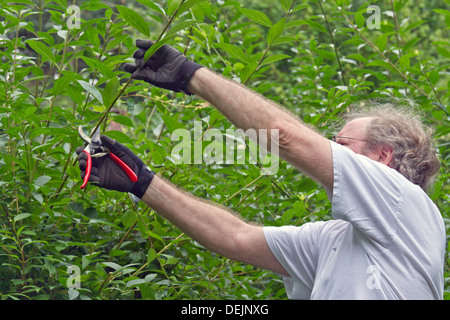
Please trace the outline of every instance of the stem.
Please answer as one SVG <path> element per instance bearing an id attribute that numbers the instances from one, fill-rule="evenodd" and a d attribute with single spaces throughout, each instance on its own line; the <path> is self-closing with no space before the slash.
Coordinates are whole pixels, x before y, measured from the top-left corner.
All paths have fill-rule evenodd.
<path id="1" fill-rule="evenodd" d="M 294 7 L 295 1 L 296 0 L 293 0 L 290 6 L 290 7 L 286 13 L 286 18 L 291 14 Z"/>
<path id="2" fill-rule="evenodd" d="M 401 39 L 399 33 L 399 24 L 397 15 L 395 11 L 394 6 L 393 0 L 390 0 L 391 8 L 393 15 L 395 27 L 397 44 L 399 51 L 399 57 L 401 57 L 402 56 L 400 48 L 401 44 Z"/>
<path id="3" fill-rule="evenodd" d="M 173 241 L 168 244 L 162 249 L 158 252 L 156 254 L 156 258 L 159 263 L 159 259 L 158 256 L 172 246 L 175 241 L 179 239 L 186 234 L 182 233 L 176 237 Z M 141 271 L 148 266 L 148 262 L 147 262 L 143 264 L 136 272 L 131 275 L 133 277 L 135 276 Z"/>
<path id="4" fill-rule="evenodd" d="M 159 41 L 160 41 L 163 36 L 170 25 L 173 21 L 177 15 L 180 8 L 186 0 L 182 0 L 179 4 L 174 12 L 164 27 L 162 31 L 156 41 L 155 44 Z"/>
<path id="5" fill-rule="evenodd" d="M 42 0 L 39 0 L 39 5 L 38 3 L 37 8 L 39 12 L 38 16 L 39 20 L 39 32 L 42 32 L 43 23 L 42 19 L 43 15 L 43 5 Z M 39 79 L 37 79 L 35 85 L 35 91 L 34 98 L 36 108 L 37 106 L 36 98 L 38 97 L 39 83 L 40 82 Z M 37 54 L 37 58 L 36 65 L 39 69 L 41 66 L 41 61 L 42 63 L 41 56 Z"/>
<path id="6" fill-rule="evenodd" d="M 95 129 L 91 132 L 93 133 L 99 128 L 102 123 L 107 117 L 109 113 L 114 106 L 115 104 L 122 95 L 126 89 L 133 79 L 131 77 L 124 85 L 119 93 L 108 108 L 104 113 L 94 128 Z"/>
<path id="7" fill-rule="evenodd" d="M 437 99 L 441 105 L 441 106 L 445 106 L 444 105 L 435 89 L 433 84 L 431 82 L 427 74 L 426 73 L 422 64 L 420 64 L 420 68 L 428 83 L 430 87 L 435 95 Z M 446 111 L 445 107 L 443 110 Z"/>
<path id="8" fill-rule="evenodd" d="M 342 8 L 338 7 L 336 3 L 333 1 L 334 5 L 340 10 L 341 14 L 349 25 L 360 35 L 362 39 L 378 53 L 394 70 L 407 82 L 424 96 L 428 98 L 428 94 L 420 88 L 414 83 L 400 70 L 396 67 L 396 65 L 391 62 L 389 58 L 384 55 L 365 35 L 358 29 L 358 27 L 353 24 L 347 16 L 343 13 Z"/>
<path id="9" fill-rule="evenodd" d="M 134 79 L 130 78 L 119 93 L 106 111 L 98 122 L 93 131 L 91 132 L 94 132 L 99 128 L 103 121 L 107 118 L 108 114 L 117 101 L 121 96 L 124 92 L 127 87 L 131 82 Z M 164 27 L 162 31 L 155 42 L 155 44 L 162 39 L 166 31 L 175 18 L 181 6 L 186 0 L 182 0 L 169 20 Z"/>
<path id="10" fill-rule="evenodd" d="M 347 85 L 344 76 L 344 74 L 340 58 L 338 52 L 335 40 L 326 14 L 324 10 L 320 0 L 317 1 L 323 14 L 327 27 L 327 29 L 333 44 L 333 46 L 337 60 L 339 67 L 342 81 L 345 86 Z"/>
<path id="11" fill-rule="evenodd" d="M 98 129 L 107 118 L 109 113 L 116 103 L 123 94 L 130 83 L 131 83 L 133 79 L 131 77 L 124 85 L 116 97 L 111 104 L 103 114 L 93 129 L 92 134 Z M 162 30 L 155 43 L 159 41 L 163 36 L 166 31 L 175 18 L 181 6 L 186 0 L 182 0 L 173 14 Z M 68 174 L 63 179 L 62 183 L 58 189 L 57 194 L 61 192 L 68 179 Z M 67 167 L 72 158 L 68 157 L 65 167 Z M 76 165 L 77 159 L 74 159 L 72 166 Z"/>
<path id="12" fill-rule="evenodd" d="M 271 46 L 269 43 L 268 45 L 264 52 L 262 56 L 259 60 L 255 69 L 247 78 L 243 83 L 243 85 L 247 85 L 248 82 L 253 75 L 259 70 L 264 59 L 268 52 L 271 47 Z"/>

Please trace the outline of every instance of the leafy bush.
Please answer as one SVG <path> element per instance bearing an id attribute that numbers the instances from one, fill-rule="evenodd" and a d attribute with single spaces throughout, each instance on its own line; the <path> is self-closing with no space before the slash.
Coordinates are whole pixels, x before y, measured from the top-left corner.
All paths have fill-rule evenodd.
<path id="1" fill-rule="evenodd" d="M 330 218 L 330 205 L 323 190 L 282 161 L 275 175 L 262 175 L 259 163 L 232 164 L 178 164 L 172 153 L 178 142 L 170 138 L 177 128 L 192 128 L 200 121 L 204 133 L 217 128 L 223 132 L 232 127 L 230 123 L 212 107 L 197 98 L 168 92 L 131 79 L 121 66 L 133 56 L 135 38 L 149 38 L 173 45 L 191 58 L 217 72 L 241 82 L 299 115 L 308 123 L 331 135 L 341 114 L 354 103 L 363 104 L 366 99 L 410 99 L 418 104 L 428 123 L 434 127 L 442 162 L 441 172 L 430 194 L 443 214 L 449 236 L 450 214 L 448 210 L 449 104 L 450 13 L 447 0 L 420 2 L 401 0 L 387 2 L 338 0 L 324 1 L 245 1 L 167 0 L 110 1 L 24 0 L 12 2 L 0 0 L 0 149 L 0 237 L 0 292 L 2 299 L 286 299 L 283 284 L 276 274 L 226 259 L 207 251 L 142 204 L 136 204 L 127 195 L 91 187 L 80 190 L 81 182 L 74 149 L 81 144 L 76 128 L 81 124 L 96 127 L 129 147 L 161 175 L 197 196 L 215 201 L 236 211 L 245 219 L 267 225 L 301 224 L 305 222 Z M 447 252 L 445 298 L 449 298 L 450 260 Z M 379 27 L 376 19 L 370 5 L 380 8 Z M 203 150 L 212 142 L 202 139 L 201 143 Z"/>

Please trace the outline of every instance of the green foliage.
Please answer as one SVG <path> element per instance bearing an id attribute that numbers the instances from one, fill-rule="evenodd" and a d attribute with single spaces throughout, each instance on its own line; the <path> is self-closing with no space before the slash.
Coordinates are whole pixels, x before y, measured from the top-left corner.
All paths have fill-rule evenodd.
<path id="1" fill-rule="evenodd" d="M 161 175 L 197 196 L 215 201 L 239 213 L 244 219 L 267 225 L 301 224 L 305 222 L 330 218 L 330 207 L 325 191 L 282 161 L 277 174 L 262 176 L 259 164 L 177 164 L 170 154 L 178 141 L 171 141 L 171 133 L 178 128 L 192 128 L 194 121 L 201 121 L 204 132 L 216 128 L 224 132 L 232 125 L 212 107 L 195 98 L 169 92 L 130 79 L 121 66 L 132 57 L 135 38 L 150 38 L 158 41 L 153 50 L 165 43 L 175 46 L 189 57 L 225 76 L 241 82 L 299 115 L 306 122 L 331 135 L 341 114 L 353 103 L 363 104 L 365 99 L 410 99 L 417 102 L 427 121 L 434 128 L 442 162 L 441 172 L 430 194 L 443 214 L 449 236 L 450 216 L 448 209 L 449 113 L 450 83 L 448 75 L 450 54 L 448 1 L 348 1 L 227 1 L 186 0 L 150 1 L 78 1 L 80 21 L 70 9 L 68 0 L 0 1 L 0 187 L 0 295 L 2 299 L 286 299 L 281 279 L 272 273 L 226 259 L 207 251 L 142 204 L 137 205 L 126 195 L 93 187 L 80 190 L 81 182 L 74 149 L 81 144 L 76 129 L 81 123 L 96 127 L 129 147 Z M 372 3 L 381 8 L 380 29 L 369 29 L 367 8 Z M 448 249 L 445 264 L 446 299 L 450 298 L 450 273 Z M 74 279 L 74 270 L 79 270 L 79 286 L 69 288 Z"/>

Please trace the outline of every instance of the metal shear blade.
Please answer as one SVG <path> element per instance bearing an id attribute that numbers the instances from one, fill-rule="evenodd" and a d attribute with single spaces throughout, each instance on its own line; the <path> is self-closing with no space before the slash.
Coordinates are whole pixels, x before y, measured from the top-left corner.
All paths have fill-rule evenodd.
<path id="1" fill-rule="evenodd" d="M 97 158 L 109 155 L 112 160 L 126 173 L 129 178 L 133 183 L 137 182 L 138 178 L 135 172 L 124 162 L 118 157 L 114 154 L 110 152 L 107 148 L 102 145 L 100 138 L 100 131 L 98 127 L 92 134 L 92 138 L 87 135 L 83 130 L 83 126 L 79 126 L 78 131 L 81 138 L 87 145 L 83 151 L 87 156 L 87 163 L 86 170 L 83 182 L 81 189 L 84 189 L 88 182 L 91 173 L 92 165 L 92 158 Z"/>
<path id="2" fill-rule="evenodd" d="M 79 134 L 81 138 L 87 145 L 85 151 L 89 152 L 91 156 L 92 157 L 97 158 L 105 156 L 109 154 L 107 148 L 103 147 L 100 139 L 100 131 L 98 127 L 92 135 L 92 138 L 87 135 L 83 130 L 83 126 L 79 126 L 78 131 Z"/>

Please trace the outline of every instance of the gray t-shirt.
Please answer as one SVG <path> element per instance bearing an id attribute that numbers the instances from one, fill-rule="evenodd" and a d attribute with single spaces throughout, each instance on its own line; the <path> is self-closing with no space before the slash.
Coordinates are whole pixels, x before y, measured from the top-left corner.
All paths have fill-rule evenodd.
<path id="1" fill-rule="evenodd" d="M 333 191 L 329 196 L 332 201 L 332 212 L 333 220 L 307 223 L 299 227 L 290 226 L 278 227 L 264 227 L 264 234 L 270 249 L 289 274 L 289 277 L 283 277 L 289 299 L 443 299 L 443 275 L 446 235 L 442 216 L 435 205 L 419 186 L 413 184 L 396 171 L 385 165 L 356 154 L 346 147 L 330 142 L 332 146 L 334 175 Z"/>

